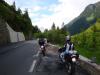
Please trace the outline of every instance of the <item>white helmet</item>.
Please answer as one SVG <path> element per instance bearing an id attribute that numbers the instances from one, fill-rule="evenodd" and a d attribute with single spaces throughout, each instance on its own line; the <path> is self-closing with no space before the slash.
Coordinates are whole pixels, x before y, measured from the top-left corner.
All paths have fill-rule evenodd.
<path id="1" fill-rule="evenodd" d="M 66 41 L 71 39 L 70 35 L 67 35 L 66 37 Z"/>

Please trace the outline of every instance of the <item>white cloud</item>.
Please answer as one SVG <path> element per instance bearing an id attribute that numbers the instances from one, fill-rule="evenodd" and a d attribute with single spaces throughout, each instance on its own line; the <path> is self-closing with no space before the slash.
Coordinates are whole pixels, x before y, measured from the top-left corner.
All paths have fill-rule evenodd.
<path id="1" fill-rule="evenodd" d="M 19 8 L 20 6 L 23 11 L 24 11 L 25 8 L 28 8 L 29 12 L 29 16 L 31 17 L 33 24 L 34 25 L 38 25 L 41 30 L 44 30 L 44 28 L 48 28 L 49 30 L 51 28 L 53 21 L 56 25 L 57 26 L 61 27 L 62 22 L 68 23 L 70 21 L 76 17 L 84 10 L 86 6 L 92 3 L 94 3 L 98 1 L 100 1 L 100 0 L 58 0 L 58 3 L 53 4 L 49 6 L 43 7 L 42 7 L 38 5 L 33 5 L 32 2 L 37 2 L 37 0 L 31 0 L 30 0 L 26 2 L 23 0 L 22 2 L 26 4 L 27 5 L 22 4 L 25 6 L 21 6 L 20 4 Z M 48 14 L 50 15 L 43 13 L 42 14 L 39 12 L 44 10 L 52 12 L 52 14 Z M 6 1 L 11 4 L 12 4 L 13 1 L 16 1 L 14 0 L 4 0 Z M 44 0 L 38 0 L 38 1 L 42 2 Z M 18 1 L 16 0 L 17 1 L 18 4 Z M 44 1 L 45 3 L 45 0 Z"/>
<path id="2" fill-rule="evenodd" d="M 16 0 L 5 0 L 7 3 L 11 4 Z"/>
<path id="3" fill-rule="evenodd" d="M 35 6 L 34 5 L 32 10 L 35 12 L 42 10 L 48 9 L 47 8 L 47 7 Z"/>
<path id="4" fill-rule="evenodd" d="M 29 16 L 32 17 L 36 17 L 40 15 L 38 14 L 34 14 L 36 13 L 29 12 Z"/>
<path id="5" fill-rule="evenodd" d="M 75 8 L 71 5 L 72 4 L 66 1 L 62 2 L 58 1 L 61 2 L 59 4 L 55 4 L 54 6 L 54 4 L 47 8 L 50 8 L 48 10 L 54 13 L 51 15 L 45 15 L 44 17 L 40 18 L 40 21 L 35 23 L 41 28 L 43 26 L 45 28 L 46 28 L 50 29 L 52 25 L 53 21 L 56 25 L 57 26 L 61 27 L 62 23 L 63 22 L 67 22 L 67 23 L 74 18 L 80 14 L 76 14 L 80 12 L 75 10 L 77 9 L 73 9 Z"/>
<path id="6" fill-rule="evenodd" d="M 54 4 L 48 7 L 49 9 L 48 10 L 54 13 L 51 15 L 45 15 L 44 17 L 40 18 L 41 19 L 37 22 L 35 23 L 41 28 L 42 27 L 50 29 L 50 27 L 51 27 L 53 22 L 55 22 L 56 26 L 57 26 L 61 27 L 62 23 L 63 22 L 68 23 L 69 22 L 76 17 L 84 10 L 86 6 L 92 3 L 94 3 L 100 0 L 57 0 L 60 2 L 58 4 Z"/>

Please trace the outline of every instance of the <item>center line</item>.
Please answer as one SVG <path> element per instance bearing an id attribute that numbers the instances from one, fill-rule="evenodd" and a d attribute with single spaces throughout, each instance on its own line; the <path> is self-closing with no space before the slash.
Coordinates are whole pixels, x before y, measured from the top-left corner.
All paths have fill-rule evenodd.
<path id="1" fill-rule="evenodd" d="M 36 55 L 33 55 L 33 57 L 38 57 L 40 53 L 40 51 L 38 51 Z"/>
<path id="2" fill-rule="evenodd" d="M 33 72 L 34 69 L 37 62 L 37 60 L 34 60 L 32 64 L 30 70 L 29 68 L 29 72 Z M 35 56 L 38 57 L 40 52 L 39 50 Z"/>
<path id="3" fill-rule="evenodd" d="M 34 60 L 30 69 L 29 72 L 33 72 L 33 71 L 35 67 L 35 65 L 37 61 L 35 60 Z"/>
<path id="4" fill-rule="evenodd" d="M 39 56 L 40 51 L 38 51 L 36 55 L 37 56 Z"/>

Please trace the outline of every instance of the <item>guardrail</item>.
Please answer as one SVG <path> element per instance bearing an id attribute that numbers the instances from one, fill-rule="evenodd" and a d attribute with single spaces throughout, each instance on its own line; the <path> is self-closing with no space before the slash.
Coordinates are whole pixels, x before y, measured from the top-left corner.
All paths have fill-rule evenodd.
<path id="1" fill-rule="evenodd" d="M 98 65 L 95 63 L 91 63 L 91 60 L 86 58 L 87 57 L 84 57 L 80 55 L 80 65 L 85 69 L 92 75 L 100 75 L 100 65 Z"/>
<path id="2" fill-rule="evenodd" d="M 80 61 L 79 59 L 80 65 L 81 67 L 86 70 L 92 75 L 100 75 L 100 65 L 95 64 L 97 63 L 92 63 L 91 60 L 81 55 L 78 57 L 80 57 Z M 60 47 L 55 45 L 49 44 L 50 45 L 51 45 L 59 49 Z"/>

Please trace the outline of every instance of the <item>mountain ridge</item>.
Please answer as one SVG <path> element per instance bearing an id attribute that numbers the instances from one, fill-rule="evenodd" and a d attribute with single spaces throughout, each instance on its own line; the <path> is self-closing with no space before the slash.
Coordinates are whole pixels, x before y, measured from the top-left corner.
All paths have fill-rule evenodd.
<path id="1" fill-rule="evenodd" d="M 66 26 L 66 30 L 68 30 L 71 35 L 73 35 L 79 33 L 80 33 L 80 32 L 85 30 L 96 22 L 97 18 L 100 18 L 100 13 L 99 15 L 100 11 L 100 2 L 96 2 L 98 3 L 88 5 L 82 13 L 77 17 L 64 26 L 65 28 Z"/>

